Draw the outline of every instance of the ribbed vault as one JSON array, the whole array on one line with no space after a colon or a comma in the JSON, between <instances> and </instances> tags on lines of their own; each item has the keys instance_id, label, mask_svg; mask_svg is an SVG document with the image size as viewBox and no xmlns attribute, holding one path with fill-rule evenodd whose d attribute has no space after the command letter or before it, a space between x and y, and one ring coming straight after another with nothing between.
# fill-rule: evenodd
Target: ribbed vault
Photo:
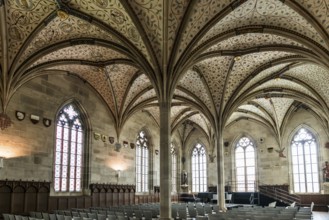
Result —
<instances>
[{"instance_id":1,"label":"ribbed vault","mask_svg":"<svg viewBox=\"0 0 329 220\"><path fill-rule=\"evenodd\" d=\"M280 145L286 122L293 110L301 107L306 108L323 121L324 128L328 131L329 111L329 92L327 85L329 78L329 14L327 0L293 0L289 1L269 0L220 1L216 0L193 1L183 0L128 0L68 0L12 1L0 1L0 21L1 25L0 44L1 98L2 112L6 113L6 107L17 89L33 78L46 74L68 74L78 76L95 90L108 106L109 113L114 119L118 138L127 120L137 111L144 111L160 125L159 101L164 97L171 102L171 132L178 132L184 144L191 133L197 129L213 144L213 133L240 120L253 120L272 129Z\"/></svg>"}]
</instances>

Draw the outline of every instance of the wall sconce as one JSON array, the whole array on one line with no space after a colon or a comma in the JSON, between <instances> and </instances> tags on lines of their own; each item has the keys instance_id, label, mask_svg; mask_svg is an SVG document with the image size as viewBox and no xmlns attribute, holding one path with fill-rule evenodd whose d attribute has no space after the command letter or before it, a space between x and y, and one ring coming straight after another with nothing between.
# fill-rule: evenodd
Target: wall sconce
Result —
<instances>
[{"instance_id":1,"label":"wall sconce","mask_svg":"<svg viewBox=\"0 0 329 220\"><path fill-rule=\"evenodd\" d=\"M117 142L116 144L115 142L115 151L120 152L121 146L121 144Z\"/></svg>"},{"instance_id":2,"label":"wall sconce","mask_svg":"<svg viewBox=\"0 0 329 220\"><path fill-rule=\"evenodd\" d=\"M0 157L0 169L4 167L3 162L4 158L2 157Z\"/></svg>"},{"instance_id":3,"label":"wall sconce","mask_svg":"<svg viewBox=\"0 0 329 220\"><path fill-rule=\"evenodd\" d=\"M126 149L128 146L128 141L123 141L123 145Z\"/></svg>"},{"instance_id":4,"label":"wall sconce","mask_svg":"<svg viewBox=\"0 0 329 220\"><path fill-rule=\"evenodd\" d=\"M120 178L121 172L122 171L118 170L116 172L116 177L119 178Z\"/></svg>"}]
</instances>

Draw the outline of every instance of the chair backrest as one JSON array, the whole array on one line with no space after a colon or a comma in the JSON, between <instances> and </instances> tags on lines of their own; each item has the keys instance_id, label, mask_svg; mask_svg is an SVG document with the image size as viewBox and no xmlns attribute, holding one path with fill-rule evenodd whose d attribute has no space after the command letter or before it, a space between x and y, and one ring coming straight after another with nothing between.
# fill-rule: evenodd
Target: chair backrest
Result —
<instances>
[{"instance_id":1,"label":"chair backrest","mask_svg":"<svg viewBox=\"0 0 329 220\"><path fill-rule=\"evenodd\" d=\"M218 200L218 195L217 194L213 194L213 200Z\"/></svg>"},{"instance_id":2,"label":"chair backrest","mask_svg":"<svg viewBox=\"0 0 329 220\"><path fill-rule=\"evenodd\" d=\"M116 217L118 218L116 219L121 220L128 220L128 217L122 216L120 215Z\"/></svg>"},{"instance_id":3,"label":"chair backrest","mask_svg":"<svg viewBox=\"0 0 329 220\"><path fill-rule=\"evenodd\" d=\"M9 214L4 214L3 212L2 216L3 214L3 219L5 220L9 220Z\"/></svg>"},{"instance_id":4,"label":"chair backrest","mask_svg":"<svg viewBox=\"0 0 329 220\"><path fill-rule=\"evenodd\" d=\"M106 215L98 214L97 215L97 220L106 220Z\"/></svg>"},{"instance_id":5,"label":"chair backrest","mask_svg":"<svg viewBox=\"0 0 329 220\"><path fill-rule=\"evenodd\" d=\"M232 194L227 194L227 196L226 200L231 200L232 198Z\"/></svg>"},{"instance_id":6,"label":"chair backrest","mask_svg":"<svg viewBox=\"0 0 329 220\"><path fill-rule=\"evenodd\" d=\"M88 217L87 213L83 212L79 212L80 217L83 218L88 218Z\"/></svg>"},{"instance_id":7,"label":"chair backrest","mask_svg":"<svg viewBox=\"0 0 329 220\"><path fill-rule=\"evenodd\" d=\"M110 220L117 220L117 219L116 215L110 214L108 216L107 214L107 219Z\"/></svg>"},{"instance_id":8,"label":"chair backrest","mask_svg":"<svg viewBox=\"0 0 329 220\"><path fill-rule=\"evenodd\" d=\"M295 207L296 203L297 202L294 202L290 204L290 207Z\"/></svg>"},{"instance_id":9,"label":"chair backrest","mask_svg":"<svg viewBox=\"0 0 329 220\"><path fill-rule=\"evenodd\" d=\"M59 220L65 220L64 215L58 214L56 214L56 219Z\"/></svg>"},{"instance_id":10,"label":"chair backrest","mask_svg":"<svg viewBox=\"0 0 329 220\"><path fill-rule=\"evenodd\" d=\"M179 219L187 219L187 216L186 209L179 209L178 211Z\"/></svg>"},{"instance_id":11,"label":"chair backrest","mask_svg":"<svg viewBox=\"0 0 329 220\"><path fill-rule=\"evenodd\" d=\"M310 207L311 213L313 211L314 203L315 202L312 202Z\"/></svg>"},{"instance_id":12,"label":"chair backrest","mask_svg":"<svg viewBox=\"0 0 329 220\"><path fill-rule=\"evenodd\" d=\"M42 214L42 218L45 220L50 220L49 213L44 213L44 211Z\"/></svg>"},{"instance_id":13,"label":"chair backrest","mask_svg":"<svg viewBox=\"0 0 329 220\"><path fill-rule=\"evenodd\" d=\"M49 219L52 220L56 220L56 215L54 214L49 214Z\"/></svg>"},{"instance_id":14,"label":"chair backrest","mask_svg":"<svg viewBox=\"0 0 329 220\"><path fill-rule=\"evenodd\" d=\"M97 214L95 213L87 213L88 217L89 218L93 219L97 219Z\"/></svg>"},{"instance_id":15,"label":"chair backrest","mask_svg":"<svg viewBox=\"0 0 329 220\"><path fill-rule=\"evenodd\" d=\"M269 203L268 207L276 207L276 201L274 202Z\"/></svg>"},{"instance_id":16,"label":"chair backrest","mask_svg":"<svg viewBox=\"0 0 329 220\"><path fill-rule=\"evenodd\" d=\"M208 217L206 216L198 216L197 215L196 220L208 220Z\"/></svg>"}]
</instances>

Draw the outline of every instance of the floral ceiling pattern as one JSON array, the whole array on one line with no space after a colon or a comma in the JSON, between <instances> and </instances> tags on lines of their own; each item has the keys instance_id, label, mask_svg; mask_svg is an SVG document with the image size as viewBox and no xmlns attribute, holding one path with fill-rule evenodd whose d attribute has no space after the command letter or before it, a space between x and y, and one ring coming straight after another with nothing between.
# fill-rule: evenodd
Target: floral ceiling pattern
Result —
<instances>
[{"instance_id":1,"label":"floral ceiling pattern","mask_svg":"<svg viewBox=\"0 0 329 220\"><path fill-rule=\"evenodd\" d=\"M274 133L278 133L292 107L302 103L310 108L321 117L329 121L329 91L326 84L329 80L329 14L327 0L301 0L291 1L269 0L247 0L243 1L231 0L201 0L197 1L179 0L131 0L127 1L115 0L24 0L6 1L0 1L1 27L0 31L1 99L2 109L6 109L10 98L18 88L34 77L50 73L68 73L78 76L92 86L108 106L109 112L115 122L116 129L119 133L126 121L137 111L144 111L159 125L159 102L163 96L172 103L170 124L173 132L178 132L182 138L186 138L186 129L190 128L189 133L199 129L209 140L214 131L240 120L249 118L273 129Z\"/></svg>"}]
</instances>

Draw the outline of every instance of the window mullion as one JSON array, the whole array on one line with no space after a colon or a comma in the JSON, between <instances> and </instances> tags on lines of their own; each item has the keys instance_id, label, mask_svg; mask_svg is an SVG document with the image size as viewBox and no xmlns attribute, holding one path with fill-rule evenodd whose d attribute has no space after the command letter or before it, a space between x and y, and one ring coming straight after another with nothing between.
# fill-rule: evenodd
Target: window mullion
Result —
<instances>
[{"instance_id":1,"label":"window mullion","mask_svg":"<svg viewBox=\"0 0 329 220\"><path fill-rule=\"evenodd\" d=\"M59 165L59 176L60 182L59 180L60 186L59 190L62 191L64 190L62 188L63 174L62 172L64 164L63 162L64 148L64 125L61 126L62 131L61 138L61 151L59 152L61 155L61 163Z\"/></svg>"}]
</instances>

